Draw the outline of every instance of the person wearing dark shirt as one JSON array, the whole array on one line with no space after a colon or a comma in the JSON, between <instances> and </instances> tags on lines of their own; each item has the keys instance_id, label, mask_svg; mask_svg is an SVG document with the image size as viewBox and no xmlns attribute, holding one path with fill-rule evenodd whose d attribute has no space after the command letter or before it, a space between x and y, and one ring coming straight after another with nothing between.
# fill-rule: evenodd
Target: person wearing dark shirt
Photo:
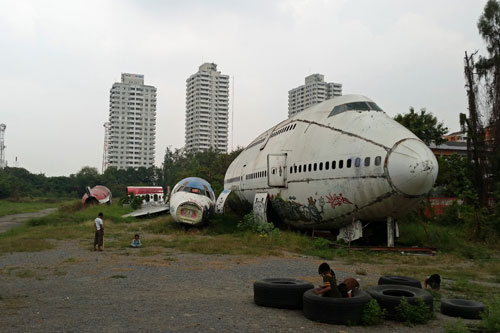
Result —
<instances>
[{"instance_id":1,"label":"person wearing dark shirt","mask_svg":"<svg viewBox=\"0 0 500 333\"><path fill-rule=\"evenodd\" d=\"M318 267L318 272L323 278L323 285L313 290L314 294L318 295L322 295L325 297L335 297L340 298L341 296L340 292L338 289L335 274L327 263L323 263Z\"/></svg>"},{"instance_id":2,"label":"person wearing dark shirt","mask_svg":"<svg viewBox=\"0 0 500 333\"><path fill-rule=\"evenodd\" d=\"M434 290L438 291L440 288L441 279L439 274L432 274L426 278L424 282L424 286L425 288L429 287L433 289Z\"/></svg>"}]
</instances>

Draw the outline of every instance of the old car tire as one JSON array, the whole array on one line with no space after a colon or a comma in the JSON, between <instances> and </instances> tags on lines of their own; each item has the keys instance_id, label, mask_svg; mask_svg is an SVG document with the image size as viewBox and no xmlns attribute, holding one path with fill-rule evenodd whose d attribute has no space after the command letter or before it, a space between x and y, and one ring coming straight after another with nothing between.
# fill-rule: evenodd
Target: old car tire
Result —
<instances>
[{"instance_id":1,"label":"old car tire","mask_svg":"<svg viewBox=\"0 0 500 333\"><path fill-rule=\"evenodd\" d=\"M254 282L254 301L257 305L270 307L292 309L302 309L302 298L305 291L314 288L313 284L306 281L288 278L269 278Z\"/></svg>"},{"instance_id":2,"label":"old car tire","mask_svg":"<svg viewBox=\"0 0 500 333\"><path fill-rule=\"evenodd\" d=\"M376 299L382 309L386 309L386 316L389 318L394 318L396 314L396 308L400 303L404 296L409 304L414 305L416 304L418 299L422 299L429 307L431 312L433 311L433 296L426 290L409 286L401 285L378 285L367 289L366 291L372 298Z\"/></svg>"},{"instance_id":3,"label":"old car tire","mask_svg":"<svg viewBox=\"0 0 500 333\"><path fill-rule=\"evenodd\" d=\"M361 290L354 290L351 298L342 298L326 297L314 294L313 290L305 291L303 298L303 310L305 317L311 320L325 323L350 325L360 323L364 306L371 300L371 297L365 292Z\"/></svg>"},{"instance_id":4,"label":"old car tire","mask_svg":"<svg viewBox=\"0 0 500 333\"><path fill-rule=\"evenodd\" d=\"M465 318L466 319L480 319L480 313L485 310L485 305L481 302L463 299L442 299L441 304L441 313L449 316Z\"/></svg>"},{"instance_id":5,"label":"old car tire","mask_svg":"<svg viewBox=\"0 0 500 333\"><path fill-rule=\"evenodd\" d=\"M383 276L379 278L378 285L384 285L388 284L395 285L402 285L409 286L417 288L422 288L421 282L415 279L410 277L400 276Z\"/></svg>"}]
</instances>

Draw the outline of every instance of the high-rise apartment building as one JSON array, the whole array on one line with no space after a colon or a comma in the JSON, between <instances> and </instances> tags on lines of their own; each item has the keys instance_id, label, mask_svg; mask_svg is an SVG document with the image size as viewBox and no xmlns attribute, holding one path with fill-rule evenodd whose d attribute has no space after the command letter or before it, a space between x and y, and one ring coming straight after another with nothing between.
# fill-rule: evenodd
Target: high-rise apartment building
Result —
<instances>
[{"instance_id":1,"label":"high-rise apartment building","mask_svg":"<svg viewBox=\"0 0 500 333\"><path fill-rule=\"evenodd\" d=\"M135 168L142 167L148 168L154 166L155 156L156 101L156 88L148 85L144 85L144 75L124 73L121 76L121 82L114 83L110 91L109 134L109 138L107 150L108 154L108 166L116 167L120 169L131 167Z\"/></svg>"},{"instance_id":2,"label":"high-rise apartment building","mask_svg":"<svg viewBox=\"0 0 500 333\"><path fill-rule=\"evenodd\" d=\"M228 124L229 102L229 76L221 74L217 69L217 65L213 63L204 63L199 67L199 71L189 77L186 81L186 105L185 148L187 151L200 150L205 150L213 148L221 152L227 152L228 144Z\"/></svg>"},{"instance_id":3,"label":"high-rise apartment building","mask_svg":"<svg viewBox=\"0 0 500 333\"><path fill-rule=\"evenodd\" d=\"M313 74L305 77L305 84L293 89L288 92L288 116L290 117L300 112L309 107L331 98L342 95L342 84L338 83L330 83L324 82L324 75L318 74Z\"/></svg>"}]
</instances>

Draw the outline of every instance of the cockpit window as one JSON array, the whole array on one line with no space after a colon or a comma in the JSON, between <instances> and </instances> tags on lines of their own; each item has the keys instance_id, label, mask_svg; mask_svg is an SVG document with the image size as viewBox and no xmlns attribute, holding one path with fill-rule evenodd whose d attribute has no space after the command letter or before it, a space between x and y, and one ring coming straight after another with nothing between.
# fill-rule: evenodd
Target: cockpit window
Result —
<instances>
[{"instance_id":1,"label":"cockpit window","mask_svg":"<svg viewBox=\"0 0 500 333\"><path fill-rule=\"evenodd\" d=\"M206 196L212 200L215 200L215 195L210 185L205 181L201 179L194 177L190 177L183 180L176 185L173 190L172 193L182 192L186 192L204 196Z\"/></svg>"},{"instance_id":2,"label":"cockpit window","mask_svg":"<svg viewBox=\"0 0 500 333\"><path fill-rule=\"evenodd\" d=\"M379 111L383 111L376 103L372 102L367 102L367 103L371 108L372 110Z\"/></svg>"},{"instance_id":3,"label":"cockpit window","mask_svg":"<svg viewBox=\"0 0 500 333\"><path fill-rule=\"evenodd\" d=\"M372 102L358 101L360 102L353 102L335 106L329 115L329 117L347 111L383 111L376 103Z\"/></svg>"}]
</instances>

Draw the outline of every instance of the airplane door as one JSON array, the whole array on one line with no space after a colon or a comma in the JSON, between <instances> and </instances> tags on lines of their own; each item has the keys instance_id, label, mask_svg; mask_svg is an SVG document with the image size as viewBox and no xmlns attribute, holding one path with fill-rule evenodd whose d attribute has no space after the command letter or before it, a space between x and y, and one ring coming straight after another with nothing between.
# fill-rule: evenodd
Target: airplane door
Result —
<instances>
[{"instance_id":1,"label":"airplane door","mask_svg":"<svg viewBox=\"0 0 500 333\"><path fill-rule=\"evenodd\" d=\"M269 186L278 187L286 187L286 154L269 154L268 157L268 182Z\"/></svg>"}]
</instances>

